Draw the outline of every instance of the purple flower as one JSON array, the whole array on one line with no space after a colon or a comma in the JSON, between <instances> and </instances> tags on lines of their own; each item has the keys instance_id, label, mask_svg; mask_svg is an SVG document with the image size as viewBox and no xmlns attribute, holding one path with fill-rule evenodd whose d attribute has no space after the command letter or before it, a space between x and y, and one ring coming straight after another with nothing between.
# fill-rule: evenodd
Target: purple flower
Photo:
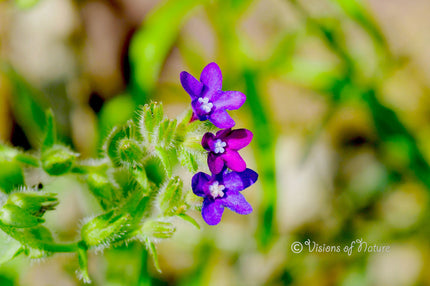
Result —
<instances>
[{"instance_id":1,"label":"purple flower","mask_svg":"<svg viewBox=\"0 0 430 286\"><path fill-rule=\"evenodd\" d=\"M237 151L248 145L251 141L253 136L252 132L246 129L238 129L236 130L226 129L218 131L215 135L209 132L205 134L202 139L202 145L205 150L209 151L207 160L210 171L215 174L220 173L225 165L233 171L241 172L246 169L246 163Z\"/></svg>"},{"instance_id":2,"label":"purple flower","mask_svg":"<svg viewBox=\"0 0 430 286\"><path fill-rule=\"evenodd\" d=\"M183 87L190 96L192 101L193 119L198 119L202 121L208 120L214 124L217 128L232 128L235 124L234 120L230 117L226 110L235 110L240 108L246 100L246 96L242 93L238 91L222 91L222 74L220 69L217 64L213 62L207 65L202 72L199 81L187 72L183 71L180 75L180 79Z\"/></svg>"},{"instance_id":3,"label":"purple flower","mask_svg":"<svg viewBox=\"0 0 430 286\"><path fill-rule=\"evenodd\" d=\"M202 216L205 222L210 225L217 225L221 220L224 209L226 207L235 212L242 215L250 214L253 211L251 206L240 192L253 184L257 181L258 175L256 172L250 169L246 169L242 172L229 171L226 167L220 174L216 175L210 176L202 172L195 174L192 179L192 187L194 194L204 198L202 209Z\"/></svg>"}]
</instances>

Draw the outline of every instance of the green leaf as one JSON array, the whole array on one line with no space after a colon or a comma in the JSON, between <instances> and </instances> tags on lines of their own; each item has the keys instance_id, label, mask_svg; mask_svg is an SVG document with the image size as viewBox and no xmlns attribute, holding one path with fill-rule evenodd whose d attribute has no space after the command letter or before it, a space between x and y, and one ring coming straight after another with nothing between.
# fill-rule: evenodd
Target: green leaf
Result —
<instances>
[{"instance_id":1,"label":"green leaf","mask_svg":"<svg viewBox=\"0 0 430 286\"><path fill-rule=\"evenodd\" d=\"M160 267L159 264L158 256L156 248L153 242L148 241L147 244L148 249L153 259L154 266L158 272L162 272Z\"/></svg>"},{"instance_id":2,"label":"green leaf","mask_svg":"<svg viewBox=\"0 0 430 286\"><path fill-rule=\"evenodd\" d=\"M178 214L177 216L188 222L189 222L194 225L197 229L200 229L200 226L194 218L190 216L185 213L180 213L182 214Z\"/></svg>"},{"instance_id":3,"label":"green leaf","mask_svg":"<svg viewBox=\"0 0 430 286\"><path fill-rule=\"evenodd\" d=\"M56 140L56 131L55 122L52 110L50 108L46 113L46 117L45 136L42 146L42 150L45 150L52 147L55 144Z\"/></svg>"},{"instance_id":4,"label":"green leaf","mask_svg":"<svg viewBox=\"0 0 430 286\"><path fill-rule=\"evenodd\" d=\"M18 74L11 66L3 64L0 68L6 74L12 85L13 89L13 96L10 96L12 111L17 121L24 131L31 144L35 147L40 146L45 126L45 113L44 111L48 104L46 99L41 92L37 90L28 84L23 77Z\"/></svg>"}]
</instances>

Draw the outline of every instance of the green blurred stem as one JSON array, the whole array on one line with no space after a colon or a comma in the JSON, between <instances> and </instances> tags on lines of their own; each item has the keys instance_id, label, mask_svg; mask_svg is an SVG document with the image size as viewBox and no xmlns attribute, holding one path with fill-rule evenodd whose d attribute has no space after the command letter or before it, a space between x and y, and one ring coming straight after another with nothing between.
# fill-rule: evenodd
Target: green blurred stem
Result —
<instances>
[{"instance_id":1,"label":"green blurred stem","mask_svg":"<svg viewBox=\"0 0 430 286\"><path fill-rule=\"evenodd\" d=\"M21 163L32 166L37 167L39 166L39 159L34 156L27 154L23 153L20 153L15 156L15 160L16 160Z\"/></svg>"},{"instance_id":2,"label":"green blurred stem","mask_svg":"<svg viewBox=\"0 0 430 286\"><path fill-rule=\"evenodd\" d=\"M106 162L103 162L98 165L87 165L80 162L76 162L74 166L72 168L70 172L72 173L79 174L87 174L91 172L95 172L108 169L110 166L110 164Z\"/></svg>"},{"instance_id":3,"label":"green blurred stem","mask_svg":"<svg viewBox=\"0 0 430 286\"><path fill-rule=\"evenodd\" d=\"M332 30L322 24L316 19L311 16L297 0L289 0L297 10L310 26L312 28L318 32L323 38L327 44L328 47L344 62L346 70L345 73L350 75L354 69L355 64L353 58L349 54L343 43L339 37L339 35Z\"/></svg>"},{"instance_id":4,"label":"green blurred stem","mask_svg":"<svg viewBox=\"0 0 430 286\"><path fill-rule=\"evenodd\" d=\"M270 243L275 231L276 222L276 198L277 198L275 162L275 151L276 137L272 128L273 124L270 120L257 87L259 80L258 76L255 71L245 70L244 75L246 86L247 102L251 110L253 125L254 139L257 145L255 154L258 168L260 174L259 179L263 187L263 191L259 209L262 214L258 216L259 220L256 234L261 247L266 248Z\"/></svg>"},{"instance_id":5,"label":"green blurred stem","mask_svg":"<svg viewBox=\"0 0 430 286\"><path fill-rule=\"evenodd\" d=\"M312 26L323 35L323 39L327 45L343 62L346 68L343 79L334 82L325 92L329 92L333 97L333 101L339 101L342 93L348 86L354 88L361 96L363 101L366 102L373 120L375 128L382 145L400 140L407 144L408 154L408 161L405 167L413 171L416 177L430 190L430 166L420 149L414 137L403 123L399 119L396 113L391 109L383 105L378 99L377 88L373 86L374 83L367 85L359 82L354 63L354 59L349 53L345 46L339 33L325 28L318 20L313 18L296 0L289 0ZM397 60L391 54L387 46L385 46L385 52L389 58L389 62ZM389 169L393 166L387 166Z\"/></svg>"},{"instance_id":6,"label":"green blurred stem","mask_svg":"<svg viewBox=\"0 0 430 286\"><path fill-rule=\"evenodd\" d=\"M74 252L78 251L78 243L61 244L53 243L40 243L41 248L46 251L51 252L62 252L67 253Z\"/></svg>"}]
</instances>

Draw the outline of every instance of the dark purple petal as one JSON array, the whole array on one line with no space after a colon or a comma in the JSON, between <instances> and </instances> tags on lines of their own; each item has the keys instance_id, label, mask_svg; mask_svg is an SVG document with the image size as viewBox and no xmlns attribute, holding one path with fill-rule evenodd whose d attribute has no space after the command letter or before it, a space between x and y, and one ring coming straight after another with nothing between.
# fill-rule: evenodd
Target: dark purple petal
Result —
<instances>
[{"instance_id":1,"label":"dark purple petal","mask_svg":"<svg viewBox=\"0 0 430 286\"><path fill-rule=\"evenodd\" d=\"M217 131L216 135L216 139L222 139L223 141L227 141L225 140L224 140L229 134L231 132L231 128L226 128L228 129L224 129Z\"/></svg>"},{"instance_id":2,"label":"dark purple petal","mask_svg":"<svg viewBox=\"0 0 430 286\"><path fill-rule=\"evenodd\" d=\"M246 95L238 91L222 91L220 92L219 92L213 96L212 101L214 105L217 109L223 109L234 110L238 109L243 105L246 100Z\"/></svg>"},{"instance_id":3,"label":"dark purple petal","mask_svg":"<svg viewBox=\"0 0 430 286\"><path fill-rule=\"evenodd\" d=\"M250 143L253 137L253 133L250 131L246 129L238 129L233 131L227 135L226 140L227 143L229 148L236 150L242 149Z\"/></svg>"},{"instance_id":4,"label":"dark purple petal","mask_svg":"<svg viewBox=\"0 0 430 286\"><path fill-rule=\"evenodd\" d=\"M247 188L256 182L258 178L258 174L254 171L248 168L245 171L241 172L230 172L223 175L223 184L228 191L241 191Z\"/></svg>"},{"instance_id":5,"label":"dark purple petal","mask_svg":"<svg viewBox=\"0 0 430 286\"><path fill-rule=\"evenodd\" d=\"M211 146L213 146L213 143L215 135L209 132L205 133L202 139L201 143L204 149L208 151L211 151Z\"/></svg>"},{"instance_id":6,"label":"dark purple petal","mask_svg":"<svg viewBox=\"0 0 430 286\"><path fill-rule=\"evenodd\" d=\"M219 110L217 111L216 111L209 116L209 120L217 127L221 129L234 127L235 123L234 121L225 110Z\"/></svg>"},{"instance_id":7,"label":"dark purple petal","mask_svg":"<svg viewBox=\"0 0 430 286\"><path fill-rule=\"evenodd\" d=\"M208 158L207 160L208 166L210 170L213 174L217 174L221 172L222 171L224 166L224 162L221 156L215 154L211 152L211 153L208 154Z\"/></svg>"},{"instance_id":8,"label":"dark purple petal","mask_svg":"<svg viewBox=\"0 0 430 286\"><path fill-rule=\"evenodd\" d=\"M198 172L200 173L195 174L192 179L192 189L194 194L201 197L205 197L204 186L211 178L212 177L202 172Z\"/></svg>"},{"instance_id":9,"label":"dark purple petal","mask_svg":"<svg viewBox=\"0 0 430 286\"><path fill-rule=\"evenodd\" d=\"M246 168L246 162L245 162L237 151L229 149L227 149L224 154L223 153L220 157L225 161L227 167L234 171L239 172L243 172Z\"/></svg>"},{"instance_id":10,"label":"dark purple petal","mask_svg":"<svg viewBox=\"0 0 430 286\"><path fill-rule=\"evenodd\" d=\"M182 85L186 92L190 95L192 99L199 97L203 89L203 84L196 79L190 74L187 72L183 71L180 75L180 80Z\"/></svg>"},{"instance_id":11,"label":"dark purple petal","mask_svg":"<svg viewBox=\"0 0 430 286\"><path fill-rule=\"evenodd\" d=\"M218 201L220 200L211 200L206 198L203 202L202 211L202 216L205 222L209 225L214 225L218 224L221 220L224 209L223 205Z\"/></svg>"},{"instance_id":12,"label":"dark purple petal","mask_svg":"<svg viewBox=\"0 0 430 286\"><path fill-rule=\"evenodd\" d=\"M203 70L200 77L200 81L205 85L211 90L220 90L222 87L222 75L221 71L219 67L216 63L212 62L212 63L208 64Z\"/></svg>"},{"instance_id":13,"label":"dark purple petal","mask_svg":"<svg viewBox=\"0 0 430 286\"><path fill-rule=\"evenodd\" d=\"M244 215L250 214L253 210L251 205L247 202L245 198L241 193L237 192L229 192L227 196L224 198L218 200L222 205L239 214Z\"/></svg>"}]
</instances>

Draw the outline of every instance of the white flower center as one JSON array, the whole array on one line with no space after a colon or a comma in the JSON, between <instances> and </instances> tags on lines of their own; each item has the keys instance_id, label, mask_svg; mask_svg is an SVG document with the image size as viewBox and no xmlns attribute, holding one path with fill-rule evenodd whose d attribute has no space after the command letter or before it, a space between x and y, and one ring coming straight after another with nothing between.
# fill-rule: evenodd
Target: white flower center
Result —
<instances>
[{"instance_id":1,"label":"white flower center","mask_svg":"<svg viewBox=\"0 0 430 286\"><path fill-rule=\"evenodd\" d=\"M208 98L199 98L198 101L201 105L200 104L200 108L206 112L207 113L211 112L213 105L209 100Z\"/></svg>"},{"instance_id":2,"label":"white flower center","mask_svg":"<svg viewBox=\"0 0 430 286\"><path fill-rule=\"evenodd\" d=\"M222 191L226 188L225 187L224 185L220 185L218 181L216 181L211 185L209 186L209 190L211 194L214 199L218 197L222 197L224 196L224 192Z\"/></svg>"},{"instance_id":3,"label":"white flower center","mask_svg":"<svg viewBox=\"0 0 430 286\"><path fill-rule=\"evenodd\" d=\"M214 151L216 154L221 153L221 154L224 153L226 145L227 145L225 141L224 143L221 139L217 139L215 142L214 147Z\"/></svg>"}]
</instances>

